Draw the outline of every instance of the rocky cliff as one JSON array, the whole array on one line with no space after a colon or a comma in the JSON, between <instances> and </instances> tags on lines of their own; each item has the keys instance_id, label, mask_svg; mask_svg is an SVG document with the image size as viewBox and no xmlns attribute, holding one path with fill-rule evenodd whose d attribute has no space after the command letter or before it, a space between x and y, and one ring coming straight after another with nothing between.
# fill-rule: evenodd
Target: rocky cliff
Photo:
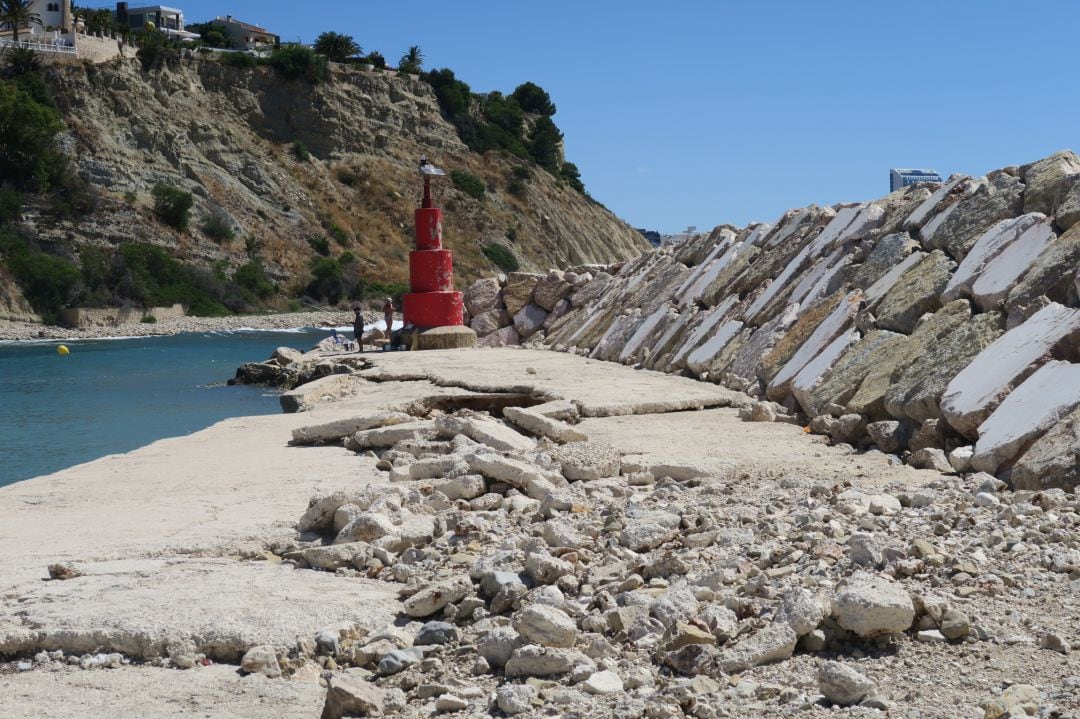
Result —
<instances>
[{"instance_id":1,"label":"rocky cliff","mask_svg":"<svg viewBox=\"0 0 1080 719\"><path fill-rule=\"evenodd\" d=\"M916 185L869 203L792 209L774 223L738 228L726 226L680 246L652 250L618 267L477 281L466 293L466 303L483 344L545 343L551 347L666 372L687 374L748 392L746 419L799 422L839 443L896 454L912 465L947 472L987 472L1028 490L1080 485L1080 160L1067 150L1026 166L1004 168L980 178L956 176L943 185Z\"/></svg>"},{"instance_id":2,"label":"rocky cliff","mask_svg":"<svg viewBox=\"0 0 1080 719\"><path fill-rule=\"evenodd\" d=\"M55 68L48 79L68 129L62 146L100 196L93 214L73 219L58 218L44 202L31 202L25 221L45 244L64 245L75 258L86 245L109 249L129 240L157 244L181 260L228 271L242 265L257 249L271 277L291 288L306 277L314 252L307 238L328 237L332 256L348 250L359 259L361 274L371 281L404 282L419 188L415 167L422 153L448 170L466 171L487 185L479 200L457 189L447 177L436 198L445 211L445 242L455 253L457 275L463 283L496 268L481 250L489 243L502 243L526 269L610 261L635 255L647 246L639 235L603 207L533 165L523 191L507 192L515 166L526 164L517 158L470 152L442 116L430 86L417 78L339 67L331 71L331 81L318 85L280 79L270 67L234 68L209 59L186 58L170 69L147 73L133 60ZM153 217L151 190L158 182L194 193L191 230L180 234ZM235 239L214 240L202 231L203 219L215 216L234 229ZM294 150L294 142L306 147L312 157L302 160Z\"/></svg>"}]
</instances>

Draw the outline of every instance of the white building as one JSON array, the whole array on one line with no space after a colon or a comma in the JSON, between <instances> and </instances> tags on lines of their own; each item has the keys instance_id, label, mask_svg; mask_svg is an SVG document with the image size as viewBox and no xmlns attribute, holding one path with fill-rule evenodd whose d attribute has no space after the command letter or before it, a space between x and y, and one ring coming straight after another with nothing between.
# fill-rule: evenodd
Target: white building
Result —
<instances>
[{"instance_id":1,"label":"white building","mask_svg":"<svg viewBox=\"0 0 1080 719\"><path fill-rule=\"evenodd\" d=\"M73 14L71 0L31 0L30 9L40 19L40 24L34 23L19 28L20 39L31 40L35 42L40 42L47 37L51 39L72 29ZM0 30L0 36L7 37L13 35L12 28L6 27Z\"/></svg>"}]
</instances>

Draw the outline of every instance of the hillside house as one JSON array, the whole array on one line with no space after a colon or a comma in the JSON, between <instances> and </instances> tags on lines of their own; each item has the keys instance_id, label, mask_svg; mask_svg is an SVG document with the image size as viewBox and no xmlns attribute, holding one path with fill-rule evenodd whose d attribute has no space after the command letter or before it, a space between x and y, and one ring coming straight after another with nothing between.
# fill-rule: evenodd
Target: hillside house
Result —
<instances>
[{"instance_id":1,"label":"hillside house","mask_svg":"<svg viewBox=\"0 0 1080 719\"><path fill-rule=\"evenodd\" d=\"M42 42L45 38L54 39L58 33L71 31L73 20L72 5L70 0L53 1L45 0L32 0L30 10L37 15L41 23L32 23L19 29L20 38L37 42ZM10 37L13 33L10 27L0 28L0 37Z\"/></svg>"},{"instance_id":2,"label":"hillside house","mask_svg":"<svg viewBox=\"0 0 1080 719\"><path fill-rule=\"evenodd\" d=\"M251 50L256 50L263 46L273 46L279 44L281 38L262 27L237 20L231 15L216 17L212 24L224 28L226 36L232 41L235 46L241 47Z\"/></svg>"},{"instance_id":3,"label":"hillside house","mask_svg":"<svg viewBox=\"0 0 1080 719\"><path fill-rule=\"evenodd\" d=\"M116 9L113 14L117 22L134 30L140 30L146 27L148 23L152 23L155 28L171 38L181 40L194 40L199 38L198 34L185 31L184 15L182 10L175 8L159 5L130 7L127 2L117 2Z\"/></svg>"}]
</instances>

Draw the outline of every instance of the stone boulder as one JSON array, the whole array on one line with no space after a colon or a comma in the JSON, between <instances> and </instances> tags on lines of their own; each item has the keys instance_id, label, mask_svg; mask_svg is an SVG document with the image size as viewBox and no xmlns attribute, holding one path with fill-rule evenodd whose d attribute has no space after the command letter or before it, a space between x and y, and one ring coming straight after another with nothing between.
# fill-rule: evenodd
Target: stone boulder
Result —
<instances>
[{"instance_id":1,"label":"stone boulder","mask_svg":"<svg viewBox=\"0 0 1080 719\"><path fill-rule=\"evenodd\" d=\"M529 303L513 316L514 327L517 331L519 336L523 339L530 337L541 329L547 317L548 313L545 309L538 305L533 303Z\"/></svg>"},{"instance_id":2,"label":"stone boulder","mask_svg":"<svg viewBox=\"0 0 1080 719\"><path fill-rule=\"evenodd\" d=\"M345 674L332 674L328 680L328 688L321 719L340 719L344 717L379 715L383 713L385 698L385 690L374 684Z\"/></svg>"},{"instance_id":3,"label":"stone boulder","mask_svg":"<svg viewBox=\"0 0 1080 719\"><path fill-rule=\"evenodd\" d=\"M936 250L925 257L898 279L892 288L876 306L871 307L876 317L878 327L906 334L912 333L918 320L923 314L936 311L941 305L940 295L948 282L955 265L942 251Z\"/></svg>"},{"instance_id":4,"label":"stone boulder","mask_svg":"<svg viewBox=\"0 0 1080 719\"><path fill-rule=\"evenodd\" d=\"M499 309L503 303L500 293L501 289L497 278L484 278L473 282L463 293L464 306L469 313L474 318L486 312Z\"/></svg>"},{"instance_id":5,"label":"stone boulder","mask_svg":"<svg viewBox=\"0 0 1080 719\"><path fill-rule=\"evenodd\" d=\"M1046 158L1020 168L1021 176L1025 184L1024 205L1024 212L1039 212L1050 215L1056 212L1073 184L1074 177L1080 173L1080 158L1070 150L1064 150L1053 154Z\"/></svg>"},{"instance_id":6,"label":"stone boulder","mask_svg":"<svg viewBox=\"0 0 1080 719\"><path fill-rule=\"evenodd\" d=\"M518 333L514 327L508 326L500 329L480 338L477 343L478 347L493 348L512 346L516 346L521 344L521 339Z\"/></svg>"},{"instance_id":7,"label":"stone boulder","mask_svg":"<svg viewBox=\"0 0 1080 719\"><path fill-rule=\"evenodd\" d=\"M1018 178L1002 172L981 183L972 193L950 208L948 214L928 237L924 236L924 243L927 248L944 250L951 258L963 259L978 237L998 221L1023 214L1024 183Z\"/></svg>"},{"instance_id":8,"label":"stone boulder","mask_svg":"<svg viewBox=\"0 0 1080 719\"><path fill-rule=\"evenodd\" d=\"M1058 225L1065 232L1080 223L1080 176L1074 176L1071 180L1070 185L1055 212Z\"/></svg>"},{"instance_id":9,"label":"stone boulder","mask_svg":"<svg viewBox=\"0 0 1080 719\"><path fill-rule=\"evenodd\" d=\"M1060 420L1029 448L1014 464L1010 478L1017 489L1038 491L1055 488L1075 493L1080 485L1080 408Z\"/></svg>"},{"instance_id":10,"label":"stone boulder","mask_svg":"<svg viewBox=\"0 0 1080 719\"><path fill-rule=\"evenodd\" d=\"M473 316L470 322L470 326L476 333L478 337L482 338L500 329L501 323L501 317L503 310L499 309L492 309Z\"/></svg>"},{"instance_id":11,"label":"stone boulder","mask_svg":"<svg viewBox=\"0 0 1080 719\"><path fill-rule=\"evenodd\" d=\"M994 474L1013 459L1036 438L1051 428L1080 405L1080 364L1052 361L1041 367L1005 398L999 407L978 427L978 437L971 463L975 470Z\"/></svg>"},{"instance_id":12,"label":"stone boulder","mask_svg":"<svg viewBox=\"0 0 1080 719\"><path fill-rule=\"evenodd\" d=\"M857 571L846 583L838 588L832 600L832 615L840 626L864 638L903 632L911 627L915 616L914 606L911 598L901 585L873 574Z\"/></svg>"},{"instance_id":13,"label":"stone boulder","mask_svg":"<svg viewBox=\"0 0 1080 719\"><path fill-rule=\"evenodd\" d=\"M508 312L512 316L517 314L523 308L532 301L533 293L542 275L519 272L513 272L508 275L506 284L503 289L503 302Z\"/></svg>"},{"instance_id":14,"label":"stone boulder","mask_svg":"<svg viewBox=\"0 0 1080 719\"><path fill-rule=\"evenodd\" d=\"M1080 330L1080 311L1052 303L1032 316L1028 321L999 337L952 378L942 396L941 413L952 427L966 437L976 439L978 427L998 405L1007 393L1034 370L1034 365L1065 338Z\"/></svg>"},{"instance_id":15,"label":"stone boulder","mask_svg":"<svg viewBox=\"0 0 1080 719\"><path fill-rule=\"evenodd\" d=\"M572 293L574 287L564 279L564 273L557 270L552 270L542 279L538 281L533 294L533 302L548 312L553 311L557 303L566 298Z\"/></svg>"},{"instance_id":16,"label":"stone boulder","mask_svg":"<svg viewBox=\"0 0 1080 719\"><path fill-rule=\"evenodd\" d=\"M1037 304L1045 298L1058 303L1076 306L1077 291L1073 283L1072 270L1080 265L1080 225L1076 225L1056 240L1049 243L1029 267L1026 273L1011 289L1005 302L1005 307L1010 316L1010 327L1026 319L1041 307ZM1020 321L1013 322L1014 317Z\"/></svg>"},{"instance_id":17,"label":"stone boulder","mask_svg":"<svg viewBox=\"0 0 1080 719\"><path fill-rule=\"evenodd\" d=\"M846 664L830 661L821 666L817 674L818 687L822 694L829 703L840 706L850 706L858 703L876 691L876 686L874 682Z\"/></svg>"}]
</instances>

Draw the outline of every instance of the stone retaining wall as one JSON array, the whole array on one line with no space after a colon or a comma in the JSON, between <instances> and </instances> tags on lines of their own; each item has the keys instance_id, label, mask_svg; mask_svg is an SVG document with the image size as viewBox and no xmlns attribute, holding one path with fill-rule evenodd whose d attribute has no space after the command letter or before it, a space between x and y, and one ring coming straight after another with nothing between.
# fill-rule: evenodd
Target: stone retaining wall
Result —
<instances>
[{"instance_id":1,"label":"stone retaining wall","mask_svg":"<svg viewBox=\"0 0 1080 719\"><path fill-rule=\"evenodd\" d=\"M1004 168L981 178L955 176L942 185L915 185L868 203L793 209L774 222L740 229L726 226L679 246L654 249L623 265L532 275L521 273L474 283L465 293L466 306L482 346L527 343L666 372L685 374L745 391L756 400L746 418L802 421L811 430L862 449L877 447L917 466L957 472L989 471L1021 488L1074 487L1080 483L1080 211L1080 158L1067 150L1026 166Z\"/></svg>"},{"instance_id":2,"label":"stone retaining wall","mask_svg":"<svg viewBox=\"0 0 1080 719\"><path fill-rule=\"evenodd\" d=\"M185 317L184 307L179 304L168 307L155 307L146 309L129 307L96 309L86 308L71 308L63 310L60 317L61 324L66 327L80 329L95 327L115 327L124 325L141 323L144 318L151 317L156 321Z\"/></svg>"}]
</instances>

